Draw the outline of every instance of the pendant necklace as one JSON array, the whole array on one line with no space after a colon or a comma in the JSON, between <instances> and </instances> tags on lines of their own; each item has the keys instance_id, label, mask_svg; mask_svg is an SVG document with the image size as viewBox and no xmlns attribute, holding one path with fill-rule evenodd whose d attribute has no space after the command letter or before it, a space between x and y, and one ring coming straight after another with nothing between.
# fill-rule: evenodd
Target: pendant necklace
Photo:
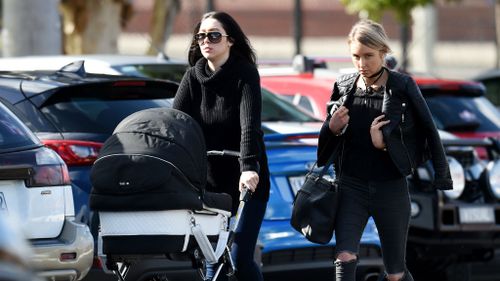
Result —
<instances>
[{"instance_id":1,"label":"pendant necklace","mask_svg":"<svg viewBox=\"0 0 500 281\"><path fill-rule=\"evenodd\" d=\"M372 87L382 76L385 69L383 66L379 71L371 76L367 77L368 78L372 78L377 76L377 77L369 87L364 77L362 75L361 77L363 81L365 86L365 90L364 90L366 94L370 94L373 93L373 89Z\"/></svg>"}]
</instances>

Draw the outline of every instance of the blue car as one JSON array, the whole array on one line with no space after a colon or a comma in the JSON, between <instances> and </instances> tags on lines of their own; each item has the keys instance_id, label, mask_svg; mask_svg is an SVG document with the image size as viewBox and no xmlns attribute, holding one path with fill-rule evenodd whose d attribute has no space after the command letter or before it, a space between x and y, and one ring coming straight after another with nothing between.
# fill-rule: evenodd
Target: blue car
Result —
<instances>
[{"instance_id":1,"label":"blue car","mask_svg":"<svg viewBox=\"0 0 500 281\"><path fill-rule=\"evenodd\" d=\"M303 140L318 137L315 133L303 134L268 134L265 137L271 177L271 194L264 220L260 231L259 240L262 250L261 259L262 269L266 280L306 280L312 276L323 276L327 280L331 279L334 274L334 268L333 264L335 247L335 238L325 245L316 244L306 240L304 236L293 229L290 224L292 207L295 194L304 181L305 175L314 164L316 159L316 145L311 142ZM360 280L377 280L383 269L379 236L373 220L370 218L361 239L357 277Z\"/></svg>"}]
</instances>

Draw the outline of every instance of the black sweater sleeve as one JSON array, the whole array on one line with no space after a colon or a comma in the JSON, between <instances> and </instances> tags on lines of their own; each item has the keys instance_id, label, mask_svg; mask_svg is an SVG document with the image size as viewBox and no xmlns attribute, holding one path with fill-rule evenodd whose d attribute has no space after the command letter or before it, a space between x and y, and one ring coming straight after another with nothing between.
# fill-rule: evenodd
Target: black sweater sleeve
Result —
<instances>
[{"instance_id":1,"label":"black sweater sleeve","mask_svg":"<svg viewBox=\"0 0 500 281\"><path fill-rule=\"evenodd\" d=\"M190 70L188 70L184 75L181 81L175 96L173 104L173 108L184 112L191 116L192 116L191 107L192 109L192 103L190 87Z\"/></svg>"},{"instance_id":2,"label":"black sweater sleeve","mask_svg":"<svg viewBox=\"0 0 500 281\"><path fill-rule=\"evenodd\" d=\"M260 169L258 159L260 159L260 153L265 153L259 149L261 149L259 145L260 138L262 138L261 123L261 110L262 106L260 82L260 77L256 68L254 67L247 67L244 72L239 87L241 90L240 113L241 138L240 149L241 156L240 159L240 163L241 171L254 171L259 172Z\"/></svg>"}]
</instances>

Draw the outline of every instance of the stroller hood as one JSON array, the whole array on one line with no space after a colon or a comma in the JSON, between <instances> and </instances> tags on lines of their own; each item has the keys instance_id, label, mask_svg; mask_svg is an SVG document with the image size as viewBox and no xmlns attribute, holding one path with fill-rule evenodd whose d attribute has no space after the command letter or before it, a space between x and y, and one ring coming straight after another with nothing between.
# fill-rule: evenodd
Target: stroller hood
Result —
<instances>
[{"instance_id":1,"label":"stroller hood","mask_svg":"<svg viewBox=\"0 0 500 281\"><path fill-rule=\"evenodd\" d=\"M129 116L120 122L111 136L105 142L91 170L91 181L93 186L90 198L90 207L95 210L142 210L181 209L185 208L196 209L202 209L202 198L206 183L207 159L204 139L202 131L196 121L186 114L178 110L166 108L155 108L139 111Z\"/></svg>"}]
</instances>

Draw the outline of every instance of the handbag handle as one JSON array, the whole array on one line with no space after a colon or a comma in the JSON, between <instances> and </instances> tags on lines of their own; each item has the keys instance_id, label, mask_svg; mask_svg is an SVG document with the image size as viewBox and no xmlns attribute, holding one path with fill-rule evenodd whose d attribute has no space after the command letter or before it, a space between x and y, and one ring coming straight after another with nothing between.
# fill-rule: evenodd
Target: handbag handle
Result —
<instances>
[{"instance_id":1,"label":"handbag handle","mask_svg":"<svg viewBox=\"0 0 500 281\"><path fill-rule=\"evenodd\" d=\"M332 153L319 174L320 179L327 171L329 167L333 162L334 160L334 156L339 148L339 146L337 146L335 150ZM317 160L309 171L308 174L311 174L316 166L317 166ZM342 154L343 154L344 140L342 140ZM341 162L339 164L339 172L338 176L340 176L340 170ZM342 159L343 155L341 155L341 161ZM338 178L337 175L336 178Z\"/></svg>"}]
</instances>

